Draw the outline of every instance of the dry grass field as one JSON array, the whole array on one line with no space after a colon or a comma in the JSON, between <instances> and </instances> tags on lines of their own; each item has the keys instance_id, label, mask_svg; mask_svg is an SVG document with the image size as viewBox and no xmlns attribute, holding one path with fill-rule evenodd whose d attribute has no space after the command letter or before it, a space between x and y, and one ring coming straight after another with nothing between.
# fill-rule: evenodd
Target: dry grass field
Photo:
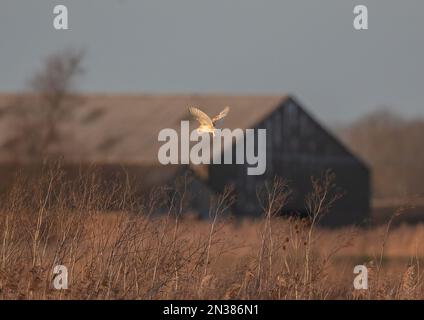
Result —
<instances>
[{"instance_id":1,"label":"dry grass field","mask_svg":"<svg viewBox=\"0 0 424 320\"><path fill-rule=\"evenodd\" d=\"M263 204L263 218L255 220L236 221L224 213L233 200L230 189L218 196L210 210L211 220L201 221L188 214L185 205L186 194L184 184L177 181L176 186L159 188L147 196L141 204L131 190L131 186L115 186L112 192L102 192L95 175L82 177L76 181L66 182L61 177L60 169L48 169L37 179L17 178L13 188L1 198L0 231L0 299L424 299L421 264L423 255L424 226L392 226L393 219L402 212L396 211L388 223L379 227L326 230L317 226L321 215L331 214L331 207L338 195L331 195L332 179L328 176L313 181L311 194L304 200L310 216L302 218L281 218L276 215L289 199L290 193L283 181L277 179L258 193ZM369 271L369 289L358 291L353 288L353 267L358 264L365 264ZM66 265L69 273L68 290L53 289L54 265Z\"/></svg>"}]
</instances>

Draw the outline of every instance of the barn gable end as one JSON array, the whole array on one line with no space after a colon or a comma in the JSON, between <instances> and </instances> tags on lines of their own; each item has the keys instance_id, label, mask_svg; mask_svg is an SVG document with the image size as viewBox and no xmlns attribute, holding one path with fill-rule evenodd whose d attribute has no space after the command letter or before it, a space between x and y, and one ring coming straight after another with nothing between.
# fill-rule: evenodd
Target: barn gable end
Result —
<instances>
[{"instance_id":1,"label":"barn gable end","mask_svg":"<svg viewBox=\"0 0 424 320\"><path fill-rule=\"evenodd\" d=\"M225 184L235 184L238 195L238 199L235 209L236 214L254 216L261 214L256 194L257 189L266 181L270 181L276 176L280 177L287 181L293 191L291 200L283 211L288 212L294 212L302 215L306 215L304 199L311 189L311 176L320 177L326 170L330 170L336 174L337 189L345 195L337 203L332 213L323 219L323 223L329 225L357 224L364 222L368 215L370 202L369 171L364 162L351 153L338 139L331 134L303 109L295 99L288 98L281 101L279 105L270 113L251 126L255 129L267 129L267 170L263 176L247 176L246 171L246 165L210 165L209 170L210 184L216 191L221 191Z\"/></svg>"}]
</instances>

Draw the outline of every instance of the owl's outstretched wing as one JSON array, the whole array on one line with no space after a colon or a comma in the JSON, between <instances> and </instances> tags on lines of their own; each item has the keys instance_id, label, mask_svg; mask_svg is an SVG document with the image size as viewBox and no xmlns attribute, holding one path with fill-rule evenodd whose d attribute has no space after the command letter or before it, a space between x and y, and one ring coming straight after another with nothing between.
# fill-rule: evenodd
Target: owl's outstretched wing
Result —
<instances>
[{"instance_id":1,"label":"owl's outstretched wing","mask_svg":"<svg viewBox=\"0 0 424 320\"><path fill-rule=\"evenodd\" d=\"M218 115L212 118L212 123L214 124L218 121L225 117L229 112L229 108L230 109L227 105Z\"/></svg>"},{"instance_id":2,"label":"owl's outstretched wing","mask_svg":"<svg viewBox=\"0 0 424 320\"><path fill-rule=\"evenodd\" d=\"M196 118L197 122L198 120L201 125L209 126L213 127L213 123L209 116L199 109L195 107L189 107L189 111L192 116Z\"/></svg>"}]
</instances>

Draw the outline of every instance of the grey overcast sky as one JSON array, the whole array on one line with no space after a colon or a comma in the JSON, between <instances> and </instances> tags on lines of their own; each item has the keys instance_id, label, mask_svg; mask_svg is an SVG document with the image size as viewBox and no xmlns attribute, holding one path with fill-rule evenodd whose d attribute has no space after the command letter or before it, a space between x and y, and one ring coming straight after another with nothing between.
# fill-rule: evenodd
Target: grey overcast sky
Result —
<instances>
[{"instance_id":1,"label":"grey overcast sky","mask_svg":"<svg viewBox=\"0 0 424 320\"><path fill-rule=\"evenodd\" d=\"M25 90L27 77L39 68L42 57L67 47L86 48L85 66L86 72L79 85L80 90L87 92L175 93L293 94L310 110L322 120L333 121L351 120L384 104L407 116L424 115L424 1L420 0L233 0L152 0L148 1L136 0L0 0L0 92ZM57 3L68 6L70 30L58 31L53 28L53 8ZM353 27L353 7L358 4L367 5L369 12L369 31L356 31Z\"/></svg>"}]
</instances>

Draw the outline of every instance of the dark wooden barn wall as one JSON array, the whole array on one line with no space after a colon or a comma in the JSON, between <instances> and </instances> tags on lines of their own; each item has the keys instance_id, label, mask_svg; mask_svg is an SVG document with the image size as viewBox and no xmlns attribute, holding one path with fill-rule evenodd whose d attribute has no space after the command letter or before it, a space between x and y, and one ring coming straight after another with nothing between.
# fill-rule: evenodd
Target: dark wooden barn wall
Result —
<instances>
[{"instance_id":1,"label":"dark wooden barn wall","mask_svg":"<svg viewBox=\"0 0 424 320\"><path fill-rule=\"evenodd\" d=\"M231 183L235 185L238 196L236 207L237 214L255 216L260 214L255 190L262 185L266 180L270 181L275 176L280 176L288 182L293 191L292 198L286 210L305 214L305 196L311 189L311 176L319 176L330 168L336 175L337 188L345 194L338 202L333 211L324 219L324 223L330 225L338 225L364 222L368 215L370 198L369 177L368 168L345 148L340 142L323 128L300 107L295 100L290 99L285 102L267 118L259 122L255 128L267 128L267 170L263 176L246 176L246 165L210 165L210 185L219 192L225 184Z\"/></svg>"}]
</instances>

